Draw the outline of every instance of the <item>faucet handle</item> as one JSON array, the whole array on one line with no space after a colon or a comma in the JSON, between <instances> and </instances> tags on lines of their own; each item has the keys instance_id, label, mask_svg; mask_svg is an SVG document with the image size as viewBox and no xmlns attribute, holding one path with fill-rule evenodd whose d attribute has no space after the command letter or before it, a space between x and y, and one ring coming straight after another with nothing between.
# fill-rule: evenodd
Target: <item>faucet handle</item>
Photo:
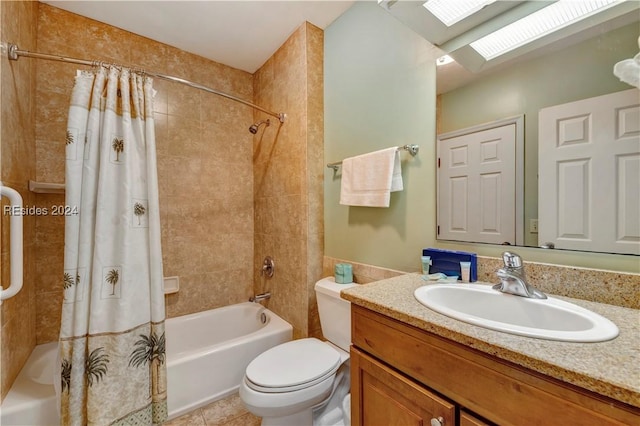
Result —
<instances>
[{"instance_id":1,"label":"faucet handle","mask_svg":"<svg viewBox=\"0 0 640 426\"><path fill-rule=\"evenodd\" d=\"M502 253L503 263L504 261L504 266L510 268L517 268L522 267L522 261L521 257L517 254L512 252L507 252Z\"/></svg>"},{"instance_id":2,"label":"faucet handle","mask_svg":"<svg viewBox=\"0 0 640 426\"><path fill-rule=\"evenodd\" d=\"M261 267L260 275L264 275L268 278L272 278L274 276L275 270L275 263L273 259L269 256L266 256L263 262L262 269Z\"/></svg>"}]
</instances>

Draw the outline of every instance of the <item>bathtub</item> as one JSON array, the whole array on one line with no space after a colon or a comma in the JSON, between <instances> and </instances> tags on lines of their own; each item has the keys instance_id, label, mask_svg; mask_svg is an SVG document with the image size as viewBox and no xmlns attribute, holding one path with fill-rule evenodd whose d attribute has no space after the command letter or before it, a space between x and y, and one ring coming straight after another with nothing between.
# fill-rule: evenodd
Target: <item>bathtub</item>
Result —
<instances>
[{"instance_id":1,"label":"bathtub","mask_svg":"<svg viewBox=\"0 0 640 426\"><path fill-rule=\"evenodd\" d=\"M246 302L225 307L169 319L165 323L167 342L167 374L169 419L173 418L236 392L247 366L257 355L274 346L292 339L292 326L276 315L258 304ZM56 399L53 384L53 367L56 359L57 341L36 346L0 407L0 425L59 425Z\"/></svg>"}]
</instances>

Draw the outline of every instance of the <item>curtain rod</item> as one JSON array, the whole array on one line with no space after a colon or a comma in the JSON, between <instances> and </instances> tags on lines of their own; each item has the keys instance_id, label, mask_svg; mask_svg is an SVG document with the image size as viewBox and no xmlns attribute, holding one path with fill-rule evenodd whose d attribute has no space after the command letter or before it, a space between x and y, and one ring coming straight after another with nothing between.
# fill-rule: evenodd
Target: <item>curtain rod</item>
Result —
<instances>
[{"instance_id":1,"label":"curtain rod","mask_svg":"<svg viewBox=\"0 0 640 426\"><path fill-rule=\"evenodd\" d=\"M198 89L224 97L258 110L275 117L283 124L286 118L286 113L276 113L237 97L182 78L148 71L135 67L126 67L135 71L139 71L145 74L162 79L179 83ZM9 42L6 46L8 59L17 61L21 56L25 57L63 62L92 66L109 65L121 66L122 65L99 61L80 59L48 54L20 50L18 46Z\"/></svg>"}]
</instances>

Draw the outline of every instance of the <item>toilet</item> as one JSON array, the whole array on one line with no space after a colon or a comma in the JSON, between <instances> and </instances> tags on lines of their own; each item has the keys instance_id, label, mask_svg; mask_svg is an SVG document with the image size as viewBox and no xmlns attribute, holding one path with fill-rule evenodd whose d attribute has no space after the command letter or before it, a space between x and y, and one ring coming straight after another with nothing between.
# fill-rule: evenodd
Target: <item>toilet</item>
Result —
<instances>
[{"instance_id":1,"label":"toilet","mask_svg":"<svg viewBox=\"0 0 640 426\"><path fill-rule=\"evenodd\" d=\"M348 425L342 418L344 413L343 402L348 401L349 379L349 347L351 343L351 325L350 302L340 298L340 291L351 287L356 284L337 284L332 276L316 282L315 288L319 313L323 335L328 341L322 341L315 338L307 338L291 341L274 347L257 356L247 367L239 389L240 397L248 411L262 418L262 426L310 426L314 423L336 425Z\"/></svg>"}]
</instances>

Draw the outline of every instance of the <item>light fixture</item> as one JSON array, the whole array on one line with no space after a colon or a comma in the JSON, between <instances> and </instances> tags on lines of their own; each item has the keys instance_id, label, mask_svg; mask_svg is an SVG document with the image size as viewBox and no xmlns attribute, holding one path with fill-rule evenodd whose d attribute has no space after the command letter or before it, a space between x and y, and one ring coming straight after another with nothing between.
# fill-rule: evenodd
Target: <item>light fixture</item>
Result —
<instances>
[{"instance_id":1,"label":"light fixture","mask_svg":"<svg viewBox=\"0 0 640 426\"><path fill-rule=\"evenodd\" d=\"M440 66L448 64L452 62L454 62L454 60L451 56L447 55L443 55L436 60L436 66Z\"/></svg>"},{"instance_id":2,"label":"light fixture","mask_svg":"<svg viewBox=\"0 0 640 426\"><path fill-rule=\"evenodd\" d=\"M446 25L450 27L456 23L477 12L487 5L488 5L496 1L494 0L458 0L454 1L450 0L429 0L423 4L424 7Z\"/></svg>"},{"instance_id":3,"label":"light fixture","mask_svg":"<svg viewBox=\"0 0 640 426\"><path fill-rule=\"evenodd\" d=\"M490 60L560 29L593 15L626 0L586 0L582 1L568 0L560 0L483 37L471 43L469 45L487 60Z\"/></svg>"}]
</instances>

